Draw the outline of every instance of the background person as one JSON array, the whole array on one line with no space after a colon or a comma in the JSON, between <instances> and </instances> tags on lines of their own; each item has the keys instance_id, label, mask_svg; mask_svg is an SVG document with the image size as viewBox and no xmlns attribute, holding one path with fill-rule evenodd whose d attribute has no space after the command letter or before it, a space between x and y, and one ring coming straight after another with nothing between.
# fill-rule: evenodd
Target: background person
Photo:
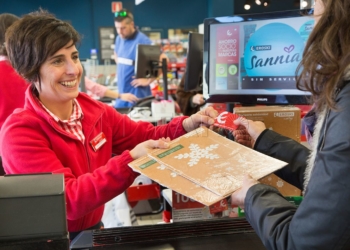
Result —
<instances>
[{"instance_id":1,"label":"background person","mask_svg":"<svg viewBox=\"0 0 350 250\"><path fill-rule=\"evenodd\" d=\"M290 203L274 188L261 184L247 175L243 183L243 187L231 195L232 204L244 208L246 218L253 227L267 249L350 249L350 134L348 129L350 122L350 21L349 17L350 9L350 1L344 0L316 0L314 9L315 25L313 30L308 39L301 63L298 68L301 74L297 78L297 84L298 88L310 91L314 100L315 110L317 119L311 144L311 151L299 143L265 128L263 123L241 119L237 121L242 127L234 132L237 141L248 146L253 146L258 151L289 163L286 167L276 172L278 176L290 183L303 190L304 198L298 208Z\"/></svg>"},{"instance_id":2,"label":"background person","mask_svg":"<svg viewBox=\"0 0 350 250\"><path fill-rule=\"evenodd\" d=\"M0 90L0 131L3 124L8 116L16 109L24 106L24 94L26 89L29 85L23 78L16 73L11 64L8 60L7 54L5 46L5 33L8 27L20 18L12 14L4 13L0 15ZM2 165L1 153L0 156L0 176L5 175Z\"/></svg>"},{"instance_id":3,"label":"background person","mask_svg":"<svg viewBox=\"0 0 350 250\"><path fill-rule=\"evenodd\" d=\"M168 124L155 127L149 122L135 122L105 104L94 100L84 93L79 92L79 85L83 71L76 46L79 41L79 35L71 25L56 18L52 15L42 10L24 16L7 30L5 38L8 55L15 70L31 83L25 94L25 106L9 116L4 124L0 133L0 153L3 157L4 168L7 174L48 173L64 173L68 229L72 240L81 230L92 228L100 228L105 203L126 190L131 185L138 174L128 167L128 163L145 155L152 148L168 148L167 142L200 126L213 124L217 112L211 108L201 111L190 117L176 117ZM112 154L117 155L111 158Z\"/></svg>"},{"instance_id":4,"label":"background person","mask_svg":"<svg viewBox=\"0 0 350 250\"><path fill-rule=\"evenodd\" d=\"M0 89L1 87L0 96L0 131L4 122L9 115L16 109L24 106L24 94L26 89L29 85L21 76L16 73L8 59L6 50L5 45L5 33L8 27L20 18L12 14L4 13L0 15Z\"/></svg>"},{"instance_id":5,"label":"background person","mask_svg":"<svg viewBox=\"0 0 350 250\"><path fill-rule=\"evenodd\" d=\"M203 97L202 90L198 90L186 91L184 90L185 78L186 72L185 72L177 88L176 93L176 100L180 107L181 111L183 115L191 115L199 111L201 106L205 105L205 101Z\"/></svg>"},{"instance_id":6,"label":"background person","mask_svg":"<svg viewBox=\"0 0 350 250\"><path fill-rule=\"evenodd\" d=\"M116 29L118 34L115 41L114 58L117 64L117 81L118 91L120 94L131 93L139 98L143 98L152 95L151 90L149 85L154 81L154 77L149 79L143 78L135 79L135 70L134 65L136 57L136 49L138 44L152 44L151 40L144 34L135 27L133 15L130 11L123 9L121 11L115 12L115 16L114 20ZM127 107L131 107L132 103L120 99L116 99L115 108Z\"/></svg>"}]
</instances>

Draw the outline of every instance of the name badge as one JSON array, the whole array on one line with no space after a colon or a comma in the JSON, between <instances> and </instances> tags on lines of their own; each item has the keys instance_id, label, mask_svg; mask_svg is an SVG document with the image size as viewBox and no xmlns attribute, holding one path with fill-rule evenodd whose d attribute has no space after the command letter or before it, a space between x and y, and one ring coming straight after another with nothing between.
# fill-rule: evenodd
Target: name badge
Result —
<instances>
[{"instance_id":1,"label":"name badge","mask_svg":"<svg viewBox=\"0 0 350 250\"><path fill-rule=\"evenodd\" d=\"M95 152L101 148L107 141L104 133L102 132L100 132L95 138L90 141L90 143L92 147Z\"/></svg>"},{"instance_id":2,"label":"name badge","mask_svg":"<svg viewBox=\"0 0 350 250\"><path fill-rule=\"evenodd\" d=\"M132 60L131 59L118 57L117 59L117 63L122 64L123 64L127 65L132 66L134 65L134 61Z\"/></svg>"}]
</instances>

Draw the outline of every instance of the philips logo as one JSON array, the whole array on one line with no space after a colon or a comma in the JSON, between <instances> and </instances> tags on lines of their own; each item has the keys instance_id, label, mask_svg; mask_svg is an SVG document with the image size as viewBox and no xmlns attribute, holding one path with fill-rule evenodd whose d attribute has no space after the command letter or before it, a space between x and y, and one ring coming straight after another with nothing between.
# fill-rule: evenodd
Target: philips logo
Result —
<instances>
[{"instance_id":1,"label":"philips logo","mask_svg":"<svg viewBox=\"0 0 350 250\"><path fill-rule=\"evenodd\" d=\"M269 100L266 98L257 98L257 101L263 102L267 102Z\"/></svg>"},{"instance_id":2,"label":"philips logo","mask_svg":"<svg viewBox=\"0 0 350 250\"><path fill-rule=\"evenodd\" d=\"M294 112L277 112L279 113L274 113L274 117L294 117Z\"/></svg>"}]
</instances>

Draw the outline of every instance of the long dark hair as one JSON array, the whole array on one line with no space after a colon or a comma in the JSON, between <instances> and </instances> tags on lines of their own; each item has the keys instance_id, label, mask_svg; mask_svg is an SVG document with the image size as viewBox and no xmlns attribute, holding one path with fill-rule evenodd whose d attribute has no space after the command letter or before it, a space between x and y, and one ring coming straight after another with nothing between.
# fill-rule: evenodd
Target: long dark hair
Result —
<instances>
[{"instance_id":1,"label":"long dark hair","mask_svg":"<svg viewBox=\"0 0 350 250\"><path fill-rule=\"evenodd\" d=\"M350 0L318 0L324 2L324 11L309 37L303 54L303 58L297 69L297 73L301 72L297 78L297 88L309 91L313 94L313 99L317 110L326 105L333 109L335 108L334 95L334 91L343 83L343 79L350 65L350 21L349 17L350 9Z\"/></svg>"}]
</instances>

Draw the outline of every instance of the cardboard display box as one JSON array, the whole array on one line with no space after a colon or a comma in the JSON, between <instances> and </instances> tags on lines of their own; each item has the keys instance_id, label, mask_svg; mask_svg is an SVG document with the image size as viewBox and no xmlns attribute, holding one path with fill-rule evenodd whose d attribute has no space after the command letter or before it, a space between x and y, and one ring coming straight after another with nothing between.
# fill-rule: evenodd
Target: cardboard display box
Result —
<instances>
[{"instance_id":1,"label":"cardboard display box","mask_svg":"<svg viewBox=\"0 0 350 250\"><path fill-rule=\"evenodd\" d=\"M264 122L267 128L276 131L276 132L300 142L301 130L301 112L299 108L292 106L254 106L252 107L238 107L234 108L234 113L241 115L251 120Z\"/></svg>"},{"instance_id":2,"label":"cardboard display box","mask_svg":"<svg viewBox=\"0 0 350 250\"><path fill-rule=\"evenodd\" d=\"M237 217L232 215L233 209L229 203L226 198L225 198L218 202L210 206L206 206L183 195L175 191L172 191L172 218L173 222L201 220L220 218L227 217Z\"/></svg>"},{"instance_id":3,"label":"cardboard display box","mask_svg":"<svg viewBox=\"0 0 350 250\"><path fill-rule=\"evenodd\" d=\"M285 181L274 174L271 174L259 180L261 183L272 186L278 189L280 193L284 196L300 196L301 194L301 190Z\"/></svg>"},{"instance_id":4,"label":"cardboard display box","mask_svg":"<svg viewBox=\"0 0 350 250\"><path fill-rule=\"evenodd\" d=\"M257 121L261 121L265 123L266 127L278 133L293 139L300 142L301 132L301 112L299 108L292 106L254 106L252 107L240 107L234 108L234 113L241 115L251 120ZM283 196L300 196L301 192L299 189L283 180L273 174L271 174L260 180L258 180L262 183L273 186L279 190Z\"/></svg>"}]
</instances>

